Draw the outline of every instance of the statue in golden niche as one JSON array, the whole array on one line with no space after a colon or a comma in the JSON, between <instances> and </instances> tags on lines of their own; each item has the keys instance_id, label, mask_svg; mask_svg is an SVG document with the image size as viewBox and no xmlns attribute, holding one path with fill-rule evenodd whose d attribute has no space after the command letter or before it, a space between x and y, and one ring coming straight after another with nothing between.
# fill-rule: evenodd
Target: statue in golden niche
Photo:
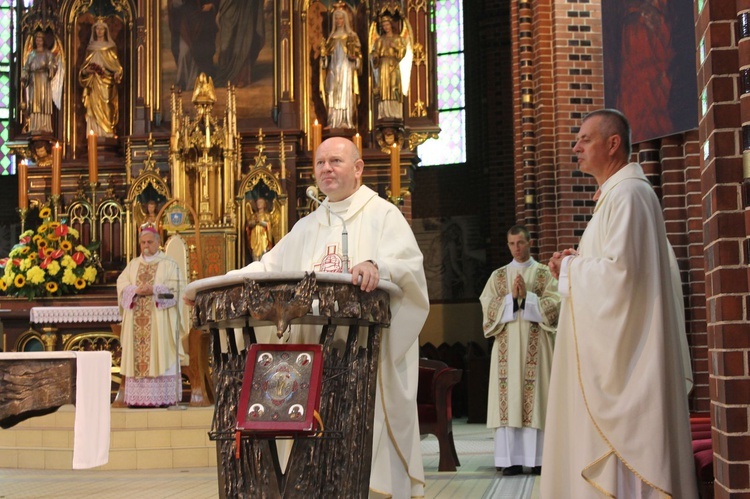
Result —
<instances>
[{"instance_id":1,"label":"statue in golden niche","mask_svg":"<svg viewBox=\"0 0 750 499\"><path fill-rule=\"evenodd\" d=\"M252 201L247 201L246 206L247 220L245 228L247 247L251 255L253 261L258 261L266 252L272 248L275 242L273 227L273 218L267 207L269 203L264 197L259 197L255 202L255 210L252 209Z\"/></svg>"},{"instance_id":2,"label":"statue in golden niche","mask_svg":"<svg viewBox=\"0 0 750 499\"><path fill-rule=\"evenodd\" d=\"M378 104L377 119L403 119L403 107L404 97L408 91L412 59L412 36L410 26L406 19L400 20L402 26L400 33L396 31L397 18L384 11L379 18L379 29L374 22L370 29L370 61L373 71L373 94L376 98Z\"/></svg>"},{"instance_id":3,"label":"statue in golden niche","mask_svg":"<svg viewBox=\"0 0 750 499\"><path fill-rule=\"evenodd\" d=\"M117 48L109 33L109 28L102 18L98 18L92 27L91 38L86 50L86 57L79 73L79 81L83 88L83 103L86 110L86 125L88 131L93 131L98 137L115 137L117 124L119 119L118 86L122 79L123 70L117 55Z\"/></svg>"},{"instance_id":4,"label":"statue in golden niche","mask_svg":"<svg viewBox=\"0 0 750 499\"><path fill-rule=\"evenodd\" d=\"M32 135L47 134L53 133L52 121L53 113L53 102L56 107L60 108L63 75L64 71L62 65L62 48L56 38L53 50L48 47L45 32L38 29L26 42L25 55L20 78L22 87L25 91L22 95L22 105L26 112L28 132Z\"/></svg>"},{"instance_id":5,"label":"statue in golden niche","mask_svg":"<svg viewBox=\"0 0 750 499\"><path fill-rule=\"evenodd\" d=\"M352 30L348 12L344 8L344 3L338 3L333 13L333 27L329 36L321 46L321 70L320 74L321 82L321 96L328 111L328 127L333 128L341 128L352 129L356 128L356 112L359 101L359 87L358 76L361 72L361 65L362 57L360 41L356 33Z\"/></svg>"}]
</instances>

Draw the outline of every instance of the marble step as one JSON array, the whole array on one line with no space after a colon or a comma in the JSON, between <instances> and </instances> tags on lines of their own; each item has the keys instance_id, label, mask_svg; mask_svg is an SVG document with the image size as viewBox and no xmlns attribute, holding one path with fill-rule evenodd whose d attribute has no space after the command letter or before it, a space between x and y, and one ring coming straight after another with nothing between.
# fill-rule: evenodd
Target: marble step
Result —
<instances>
[{"instance_id":1,"label":"marble step","mask_svg":"<svg viewBox=\"0 0 750 499\"><path fill-rule=\"evenodd\" d=\"M152 409L111 409L111 426L109 464L96 469L107 470L173 469L208 467L216 465L215 443L208 438L214 407L191 407L184 410ZM0 468L68 470L72 468L73 434L75 407L67 404L54 413L29 419L9 429L0 429Z\"/></svg>"}]
</instances>

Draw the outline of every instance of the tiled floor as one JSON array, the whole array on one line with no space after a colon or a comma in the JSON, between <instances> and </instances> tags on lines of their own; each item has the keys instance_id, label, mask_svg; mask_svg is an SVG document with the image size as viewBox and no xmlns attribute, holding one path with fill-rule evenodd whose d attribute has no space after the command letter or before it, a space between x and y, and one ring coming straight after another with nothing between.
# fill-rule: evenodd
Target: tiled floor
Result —
<instances>
[{"instance_id":1,"label":"tiled floor","mask_svg":"<svg viewBox=\"0 0 750 499\"><path fill-rule=\"evenodd\" d=\"M139 497L145 499L158 498L205 499L218 497L216 468L188 468L175 470L106 471L98 470L73 471L6 469L0 469L0 499L11 498L95 498L106 499ZM461 465L458 472L437 472L439 458L437 441L431 436L424 439L422 445L427 486L425 497L431 499L484 498L491 499L532 499L538 497L538 481L531 475L504 477L497 473L493 465L493 446L492 433L483 425L471 425L459 420L454 422L454 438Z\"/></svg>"}]
</instances>

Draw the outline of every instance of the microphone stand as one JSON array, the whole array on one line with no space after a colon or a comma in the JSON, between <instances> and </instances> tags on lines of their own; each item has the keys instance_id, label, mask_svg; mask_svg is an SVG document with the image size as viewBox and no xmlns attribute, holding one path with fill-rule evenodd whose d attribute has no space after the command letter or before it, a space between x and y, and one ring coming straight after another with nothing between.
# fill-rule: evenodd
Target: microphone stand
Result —
<instances>
[{"instance_id":1,"label":"microphone stand","mask_svg":"<svg viewBox=\"0 0 750 499\"><path fill-rule=\"evenodd\" d=\"M312 200L317 204L324 207L327 211L329 215L333 215L341 221L342 225L342 249L343 269L343 273L349 273L348 243L348 233L344 219L339 215L331 211L329 207L320 201L317 196L318 191L315 186L311 186L306 189L306 196Z\"/></svg>"}]
</instances>

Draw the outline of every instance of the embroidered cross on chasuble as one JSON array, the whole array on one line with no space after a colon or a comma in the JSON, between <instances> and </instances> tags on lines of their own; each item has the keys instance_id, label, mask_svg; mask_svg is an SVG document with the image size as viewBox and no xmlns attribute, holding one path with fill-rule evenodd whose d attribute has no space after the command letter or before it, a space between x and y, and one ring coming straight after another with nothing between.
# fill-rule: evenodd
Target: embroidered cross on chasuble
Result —
<instances>
[{"instance_id":1,"label":"embroidered cross on chasuble","mask_svg":"<svg viewBox=\"0 0 750 499\"><path fill-rule=\"evenodd\" d=\"M343 273L343 259L339 252L339 243L331 243L326 246L326 253L320 263L313 265L313 270L316 272Z\"/></svg>"}]
</instances>

